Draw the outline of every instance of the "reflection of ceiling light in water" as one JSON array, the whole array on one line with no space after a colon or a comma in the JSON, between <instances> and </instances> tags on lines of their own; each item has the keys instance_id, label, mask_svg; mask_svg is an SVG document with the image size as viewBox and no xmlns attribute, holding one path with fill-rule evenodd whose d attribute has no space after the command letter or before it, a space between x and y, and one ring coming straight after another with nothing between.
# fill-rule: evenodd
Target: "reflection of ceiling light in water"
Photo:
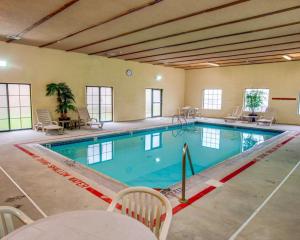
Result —
<instances>
[{"instance_id":1,"label":"reflection of ceiling light in water","mask_svg":"<svg viewBox=\"0 0 300 240\"><path fill-rule=\"evenodd\" d=\"M155 160L156 162L160 162L160 158L156 158Z\"/></svg>"},{"instance_id":2,"label":"reflection of ceiling light in water","mask_svg":"<svg viewBox=\"0 0 300 240\"><path fill-rule=\"evenodd\" d=\"M287 55L284 55L281 57L285 58L285 59L290 61L291 60L293 59L291 57Z\"/></svg>"}]
</instances>

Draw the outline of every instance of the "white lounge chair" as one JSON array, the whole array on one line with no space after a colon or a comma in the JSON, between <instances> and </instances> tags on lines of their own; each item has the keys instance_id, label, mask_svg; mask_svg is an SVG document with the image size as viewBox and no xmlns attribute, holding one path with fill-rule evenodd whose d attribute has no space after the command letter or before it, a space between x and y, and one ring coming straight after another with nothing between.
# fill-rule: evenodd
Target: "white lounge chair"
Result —
<instances>
[{"instance_id":1,"label":"white lounge chair","mask_svg":"<svg viewBox=\"0 0 300 240\"><path fill-rule=\"evenodd\" d=\"M63 134L64 133L64 129L61 125L60 127L57 122L52 120L50 113L47 109L37 109L36 112L37 118L37 122L35 125L35 129L37 130L41 129L43 131L47 134L49 130L57 130L59 134Z\"/></svg>"},{"instance_id":2,"label":"white lounge chair","mask_svg":"<svg viewBox=\"0 0 300 240\"><path fill-rule=\"evenodd\" d=\"M259 118L257 121L257 125L261 124L265 124L271 126L275 121L275 111L271 108L267 108L265 113L261 116Z\"/></svg>"},{"instance_id":3,"label":"white lounge chair","mask_svg":"<svg viewBox=\"0 0 300 240\"><path fill-rule=\"evenodd\" d=\"M134 218L141 222L151 229L152 232L156 235L159 240L165 240L167 236L171 222L172 216L172 208L170 203L168 199L163 195L157 191L153 189L144 187L132 187L123 190L119 192L110 205L107 210L112 212L121 206L121 213ZM165 219L162 219L162 216L165 216Z\"/></svg>"},{"instance_id":4,"label":"white lounge chair","mask_svg":"<svg viewBox=\"0 0 300 240\"><path fill-rule=\"evenodd\" d=\"M79 108L77 109L80 123L81 124L92 127L93 126L99 126L97 127L102 128L104 124L105 123L97 121L97 119L91 118L87 109L88 108Z\"/></svg>"},{"instance_id":5,"label":"white lounge chair","mask_svg":"<svg viewBox=\"0 0 300 240\"><path fill-rule=\"evenodd\" d=\"M224 118L225 122L230 121L235 121L240 120L241 116L242 116L242 112L243 112L241 107L239 106L238 106L234 108L232 113L225 117Z\"/></svg>"},{"instance_id":6,"label":"white lounge chair","mask_svg":"<svg viewBox=\"0 0 300 240\"><path fill-rule=\"evenodd\" d=\"M0 239L16 229L21 224L17 224L15 220L14 221L15 218L19 220L22 224L27 225L25 224L29 224L35 222L21 211L15 208L7 206L0 206Z\"/></svg>"}]
</instances>

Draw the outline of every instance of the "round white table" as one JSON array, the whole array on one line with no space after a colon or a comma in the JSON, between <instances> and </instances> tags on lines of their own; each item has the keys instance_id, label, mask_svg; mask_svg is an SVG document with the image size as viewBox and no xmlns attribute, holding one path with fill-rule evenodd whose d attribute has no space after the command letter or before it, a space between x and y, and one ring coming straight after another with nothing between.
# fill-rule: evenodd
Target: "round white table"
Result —
<instances>
[{"instance_id":1,"label":"round white table","mask_svg":"<svg viewBox=\"0 0 300 240\"><path fill-rule=\"evenodd\" d=\"M32 224L24 226L11 233L1 240L80 240L120 240L118 239L127 240L157 240L154 234L146 226L134 219L117 213L97 210L88 210L84 211L79 211L69 212L51 216L37 221Z\"/></svg>"}]
</instances>

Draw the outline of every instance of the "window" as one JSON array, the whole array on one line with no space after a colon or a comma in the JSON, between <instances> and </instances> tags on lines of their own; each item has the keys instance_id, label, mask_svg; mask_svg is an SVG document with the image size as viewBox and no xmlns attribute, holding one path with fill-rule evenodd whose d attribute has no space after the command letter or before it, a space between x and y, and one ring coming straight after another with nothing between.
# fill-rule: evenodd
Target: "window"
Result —
<instances>
[{"instance_id":1,"label":"window","mask_svg":"<svg viewBox=\"0 0 300 240\"><path fill-rule=\"evenodd\" d=\"M112 141L108 141L110 142L105 142L98 144L93 144L88 146L87 152L87 156L88 164L92 164L96 163L103 162L110 160L112 160L113 156L113 145Z\"/></svg>"},{"instance_id":2,"label":"window","mask_svg":"<svg viewBox=\"0 0 300 240\"><path fill-rule=\"evenodd\" d=\"M88 86L86 90L87 106L89 113L91 117L96 119L99 121L112 121L113 117L113 112L112 114L113 108L112 102L113 93L113 89L110 87L92 87Z\"/></svg>"},{"instance_id":3,"label":"window","mask_svg":"<svg viewBox=\"0 0 300 240\"><path fill-rule=\"evenodd\" d=\"M0 87L0 131L5 131L23 129L27 129L32 128L31 101L31 90L29 84L2 84L1 82Z\"/></svg>"},{"instance_id":4,"label":"window","mask_svg":"<svg viewBox=\"0 0 300 240\"><path fill-rule=\"evenodd\" d=\"M152 133L154 134L149 134L145 135L145 149L146 151L158 148L161 146L161 133Z\"/></svg>"},{"instance_id":5,"label":"window","mask_svg":"<svg viewBox=\"0 0 300 240\"><path fill-rule=\"evenodd\" d=\"M145 90L145 94L146 100L145 98L146 107L145 105L146 111L146 118L163 116L162 115L162 89L147 89Z\"/></svg>"},{"instance_id":6,"label":"window","mask_svg":"<svg viewBox=\"0 0 300 240\"><path fill-rule=\"evenodd\" d=\"M218 110L222 109L221 108L222 100L222 90L220 89L205 89L203 95L203 109Z\"/></svg>"},{"instance_id":7,"label":"window","mask_svg":"<svg viewBox=\"0 0 300 240\"><path fill-rule=\"evenodd\" d=\"M220 131L219 129L203 128L202 146L212 148L219 149L220 147Z\"/></svg>"},{"instance_id":8,"label":"window","mask_svg":"<svg viewBox=\"0 0 300 240\"><path fill-rule=\"evenodd\" d=\"M256 111L254 112L265 112L268 106L269 98L269 89L247 89L245 90L244 103L244 110L247 111L251 112L250 108L246 107L246 100L247 94L254 92L261 92L262 96L262 105L254 110Z\"/></svg>"}]
</instances>

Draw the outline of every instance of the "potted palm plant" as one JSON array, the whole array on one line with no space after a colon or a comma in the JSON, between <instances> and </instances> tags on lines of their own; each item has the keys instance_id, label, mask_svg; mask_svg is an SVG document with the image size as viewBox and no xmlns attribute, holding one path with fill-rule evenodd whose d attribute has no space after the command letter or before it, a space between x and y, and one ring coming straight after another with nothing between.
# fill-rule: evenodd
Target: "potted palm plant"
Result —
<instances>
[{"instance_id":1,"label":"potted palm plant","mask_svg":"<svg viewBox=\"0 0 300 240\"><path fill-rule=\"evenodd\" d=\"M249 116L253 116L252 121L253 122L255 122L255 117L258 115L256 114L257 108L258 108L262 106L263 100L263 95L261 91L252 91L246 94L246 107L251 110Z\"/></svg>"},{"instance_id":2,"label":"potted palm plant","mask_svg":"<svg viewBox=\"0 0 300 240\"><path fill-rule=\"evenodd\" d=\"M57 105L56 112L60 113L60 117L59 120L70 120L70 119L67 115L67 114L69 110L74 111L76 110L75 103L75 99L71 89L66 83L51 83L46 85L46 96L51 96L56 95L57 97Z\"/></svg>"}]
</instances>

